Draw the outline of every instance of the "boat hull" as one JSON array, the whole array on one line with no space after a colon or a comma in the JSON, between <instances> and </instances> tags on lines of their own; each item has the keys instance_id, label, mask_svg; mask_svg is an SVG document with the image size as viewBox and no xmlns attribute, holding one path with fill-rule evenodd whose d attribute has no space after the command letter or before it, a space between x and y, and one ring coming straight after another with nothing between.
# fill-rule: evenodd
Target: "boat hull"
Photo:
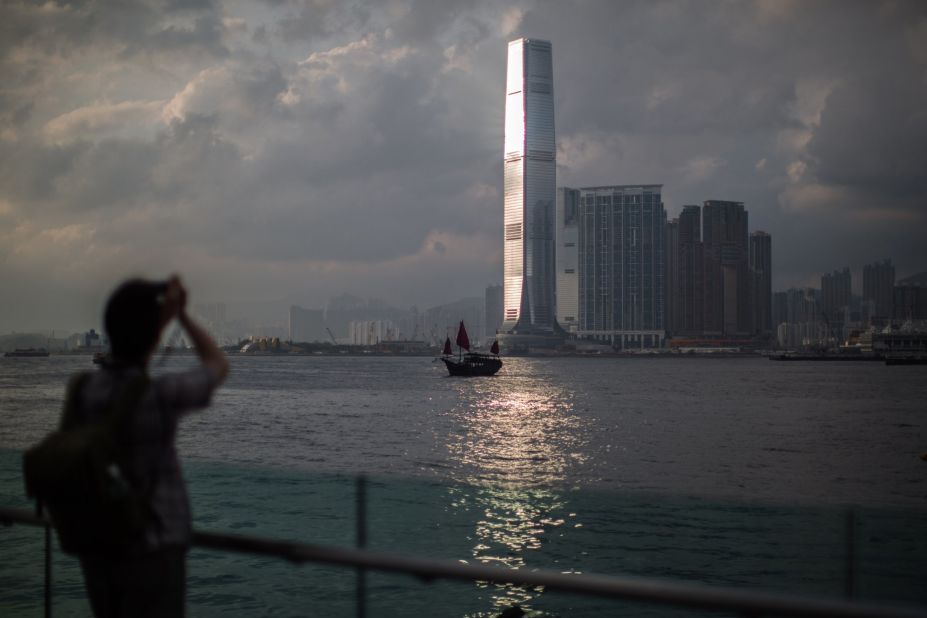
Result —
<instances>
[{"instance_id":1,"label":"boat hull","mask_svg":"<svg viewBox=\"0 0 927 618\"><path fill-rule=\"evenodd\" d=\"M500 358L484 355L466 355L463 359L445 358L441 359L446 366L451 376L469 377L484 376L491 376L496 374L502 366L502 362Z\"/></svg>"},{"instance_id":2,"label":"boat hull","mask_svg":"<svg viewBox=\"0 0 927 618\"><path fill-rule=\"evenodd\" d=\"M46 349L18 349L4 354L5 357L23 358L48 357L50 354Z\"/></svg>"}]
</instances>

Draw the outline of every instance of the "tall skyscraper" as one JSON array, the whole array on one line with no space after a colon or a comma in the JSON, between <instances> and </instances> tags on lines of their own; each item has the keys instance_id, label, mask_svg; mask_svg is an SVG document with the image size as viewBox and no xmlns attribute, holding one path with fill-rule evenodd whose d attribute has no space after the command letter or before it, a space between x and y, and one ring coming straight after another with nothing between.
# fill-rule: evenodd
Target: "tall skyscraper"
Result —
<instances>
[{"instance_id":1,"label":"tall skyscraper","mask_svg":"<svg viewBox=\"0 0 927 618\"><path fill-rule=\"evenodd\" d=\"M503 330L516 334L550 334L554 332L554 296L555 292L554 263L554 220L556 177L552 60L552 48L549 42L523 38L509 42L506 89L504 159L504 317Z\"/></svg>"},{"instance_id":2,"label":"tall skyscraper","mask_svg":"<svg viewBox=\"0 0 927 618\"><path fill-rule=\"evenodd\" d=\"M579 190L562 187L557 189L555 216L555 229L556 311L555 316L559 325L568 332L575 332L578 324L578 248L578 226Z\"/></svg>"},{"instance_id":3,"label":"tall skyscraper","mask_svg":"<svg viewBox=\"0 0 927 618\"><path fill-rule=\"evenodd\" d=\"M579 260L579 322L578 335L608 341L618 348L660 347L665 337L663 241L666 219L661 198L662 185L596 187L580 189L578 250Z\"/></svg>"},{"instance_id":4,"label":"tall skyscraper","mask_svg":"<svg viewBox=\"0 0 927 618\"><path fill-rule=\"evenodd\" d=\"M841 271L836 270L832 273L824 274L821 279L822 311L835 329L838 323L842 325L845 306L849 306L851 302L851 287L852 279L850 269L846 267Z\"/></svg>"},{"instance_id":5,"label":"tall skyscraper","mask_svg":"<svg viewBox=\"0 0 927 618\"><path fill-rule=\"evenodd\" d=\"M664 319L668 338L679 333L680 325L679 295L680 287L678 279L679 275L679 221L677 217L666 223L664 233Z\"/></svg>"},{"instance_id":6,"label":"tall skyscraper","mask_svg":"<svg viewBox=\"0 0 927 618\"><path fill-rule=\"evenodd\" d=\"M872 308L875 316L883 318L892 317L893 290L895 283L895 269L890 259L865 265L863 269L863 302L872 302Z\"/></svg>"},{"instance_id":7,"label":"tall skyscraper","mask_svg":"<svg viewBox=\"0 0 927 618\"><path fill-rule=\"evenodd\" d=\"M703 329L703 306L704 302L703 287L704 254L701 238L701 215L699 206L690 205L684 206L679 218L678 240L679 244L677 263L678 264L676 301L677 311L677 334L700 335Z\"/></svg>"},{"instance_id":8,"label":"tall skyscraper","mask_svg":"<svg viewBox=\"0 0 927 618\"><path fill-rule=\"evenodd\" d=\"M753 309L750 300L750 281L748 261L748 214L742 202L710 200L704 202L703 208L704 284L704 330L707 335L750 335Z\"/></svg>"},{"instance_id":9,"label":"tall skyscraper","mask_svg":"<svg viewBox=\"0 0 927 618\"><path fill-rule=\"evenodd\" d=\"M772 265L771 248L771 237L768 233L761 231L755 231L750 235L749 256L749 264L753 285L752 301L754 317L753 321L754 333L770 333L772 329L771 312L772 308L771 269Z\"/></svg>"}]
</instances>

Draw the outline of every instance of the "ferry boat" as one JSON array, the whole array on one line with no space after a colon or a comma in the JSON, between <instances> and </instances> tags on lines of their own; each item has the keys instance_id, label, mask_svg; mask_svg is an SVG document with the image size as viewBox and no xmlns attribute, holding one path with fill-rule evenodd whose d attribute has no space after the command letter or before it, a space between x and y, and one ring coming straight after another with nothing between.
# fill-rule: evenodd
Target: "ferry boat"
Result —
<instances>
[{"instance_id":1,"label":"ferry boat","mask_svg":"<svg viewBox=\"0 0 927 618\"><path fill-rule=\"evenodd\" d=\"M496 374L502 366L502 362L498 355L499 351L498 341L494 341L489 354L474 352L470 352L470 342L463 321L460 321L456 342L458 347L458 356L454 358L449 337L445 341L441 359L446 366L451 376L471 377L476 376L491 376Z\"/></svg>"},{"instance_id":2,"label":"ferry boat","mask_svg":"<svg viewBox=\"0 0 927 618\"><path fill-rule=\"evenodd\" d=\"M44 348L29 348L25 349L16 349L4 354L5 357L47 357L50 355L49 351Z\"/></svg>"}]
</instances>

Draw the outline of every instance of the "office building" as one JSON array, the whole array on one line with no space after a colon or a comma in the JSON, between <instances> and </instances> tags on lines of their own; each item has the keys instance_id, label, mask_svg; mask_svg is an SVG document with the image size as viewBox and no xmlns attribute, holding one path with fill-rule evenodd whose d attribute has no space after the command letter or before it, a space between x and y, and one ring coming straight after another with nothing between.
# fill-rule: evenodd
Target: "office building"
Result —
<instances>
[{"instance_id":1,"label":"office building","mask_svg":"<svg viewBox=\"0 0 927 618\"><path fill-rule=\"evenodd\" d=\"M895 283L895 269L890 259L865 265L863 269L863 294L862 298L864 303L870 303L869 307L872 317L886 318L892 316L893 298L893 290Z\"/></svg>"},{"instance_id":2,"label":"office building","mask_svg":"<svg viewBox=\"0 0 927 618\"><path fill-rule=\"evenodd\" d=\"M902 324L906 322L921 322L927 319L927 285L923 284L915 277L908 280L902 281L893 288L893 317L896 324Z\"/></svg>"},{"instance_id":3,"label":"office building","mask_svg":"<svg viewBox=\"0 0 927 618\"><path fill-rule=\"evenodd\" d=\"M677 217L666 223L664 235L664 318L668 338L679 333L679 284L678 280L679 270L679 221Z\"/></svg>"},{"instance_id":4,"label":"office building","mask_svg":"<svg viewBox=\"0 0 927 618\"><path fill-rule=\"evenodd\" d=\"M821 315L819 299L820 295L818 290L810 288L793 289L776 293L776 313L783 312L776 318L780 321L775 326L778 343L783 348L819 347L826 338L826 330L821 320Z\"/></svg>"},{"instance_id":5,"label":"office building","mask_svg":"<svg viewBox=\"0 0 927 618\"><path fill-rule=\"evenodd\" d=\"M513 334L553 334L555 330L554 225L556 174L552 64L552 48L549 42L523 38L509 42L506 87L504 153L504 330Z\"/></svg>"},{"instance_id":6,"label":"office building","mask_svg":"<svg viewBox=\"0 0 927 618\"><path fill-rule=\"evenodd\" d=\"M772 332L773 326L771 317L772 307L772 280L771 276L772 262L771 237L768 233L761 231L756 231L750 234L749 259L749 265L753 287L752 294L753 316L753 332L762 334Z\"/></svg>"},{"instance_id":7,"label":"office building","mask_svg":"<svg viewBox=\"0 0 927 618\"><path fill-rule=\"evenodd\" d=\"M579 190L561 187L557 189L555 216L555 265L556 277L555 304L556 308L555 317L561 328L570 333L575 333L578 326L579 299L578 294L578 226Z\"/></svg>"},{"instance_id":8,"label":"office building","mask_svg":"<svg viewBox=\"0 0 927 618\"><path fill-rule=\"evenodd\" d=\"M693 205L686 205L679 216L678 241L677 274L675 278L677 283L676 300L676 326L674 333L688 336L701 335L703 328L703 305L704 301L703 288L704 253L701 238L701 216L700 207Z\"/></svg>"},{"instance_id":9,"label":"office building","mask_svg":"<svg viewBox=\"0 0 927 618\"><path fill-rule=\"evenodd\" d=\"M822 311L827 321L834 325L842 325L846 307L851 304L851 288L852 278L849 268L844 268L843 270L825 274L821 277Z\"/></svg>"},{"instance_id":10,"label":"office building","mask_svg":"<svg viewBox=\"0 0 927 618\"><path fill-rule=\"evenodd\" d=\"M664 253L663 240L666 218L661 199L662 185L637 185L633 186L606 186L580 189L578 246L579 304L578 336L611 342L613 346L623 348L661 347L665 336L664 305Z\"/></svg>"},{"instance_id":11,"label":"office building","mask_svg":"<svg viewBox=\"0 0 927 618\"><path fill-rule=\"evenodd\" d=\"M704 314L704 334L712 336L745 336L752 333L753 310L750 295L751 287L748 260L748 214L742 202L710 200L704 202L702 214L702 239L704 254Z\"/></svg>"},{"instance_id":12,"label":"office building","mask_svg":"<svg viewBox=\"0 0 927 618\"><path fill-rule=\"evenodd\" d=\"M387 320L361 320L349 322L348 328L350 341L351 345L361 345L365 346L376 345L383 342L395 341L397 332L395 327L391 321Z\"/></svg>"}]
</instances>

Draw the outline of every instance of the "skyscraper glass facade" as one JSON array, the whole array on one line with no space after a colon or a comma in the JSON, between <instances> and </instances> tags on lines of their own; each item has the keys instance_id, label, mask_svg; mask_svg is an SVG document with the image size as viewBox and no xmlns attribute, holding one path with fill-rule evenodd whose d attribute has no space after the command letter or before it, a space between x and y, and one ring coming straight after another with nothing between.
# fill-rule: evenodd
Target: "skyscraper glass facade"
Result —
<instances>
[{"instance_id":1,"label":"skyscraper glass facade","mask_svg":"<svg viewBox=\"0 0 927 618\"><path fill-rule=\"evenodd\" d=\"M752 297L754 316L754 333L772 333L773 326L771 316L772 290L771 276L772 254L771 237L768 233L761 231L756 231L750 234L749 263L753 285L753 292Z\"/></svg>"},{"instance_id":2,"label":"skyscraper glass facade","mask_svg":"<svg viewBox=\"0 0 927 618\"><path fill-rule=\"evenodd\" d=\"M555 232L556 245L556 300L556 321L566 332L575 332L578 325L578 309L579 305L578 294L578 230L579 190L562 187L557 189Z\"/></svg>"},{"instance_id":3,"label":"skyscraper glass facade","mask_svg":"<svg viewBox=\"0 0 927 618\"><path fill-rule=\"evenodd\" d=\"M504 155L504 331L516 333L552 333L554 325L554 218L556 178L552 61L552 48L549 42L530 39L519 39L509 43L506 89Z\"/></svg>"},{"instance_id":4,"label":"skyscraper glass facade","mask_svg":"<svg viewBox=\"0 0 927 618\"><path fill-rule=\"evenodd\" d=\"M753 306L751 302L748 239L748 214L742 202L710 200L703 203L702 222L703 226L702 237L704 256L704 307L703 318L705 335L744 336L751 334L753 322Z\"/></svg>"},{"instance_id":5,"label":"skyscraper glass facade","mask_svg":"<svg viewBox=\"0 0 927 618\"><path fill-rule=\"evenodd\" d=\"M578 249L579 265L579 335L608 341L620 348L655 347L661 346L665 337L664 302L664 234L666 219L661 198L662 185L597 187L580 189Z\"/></svg>"}]
</instances>

